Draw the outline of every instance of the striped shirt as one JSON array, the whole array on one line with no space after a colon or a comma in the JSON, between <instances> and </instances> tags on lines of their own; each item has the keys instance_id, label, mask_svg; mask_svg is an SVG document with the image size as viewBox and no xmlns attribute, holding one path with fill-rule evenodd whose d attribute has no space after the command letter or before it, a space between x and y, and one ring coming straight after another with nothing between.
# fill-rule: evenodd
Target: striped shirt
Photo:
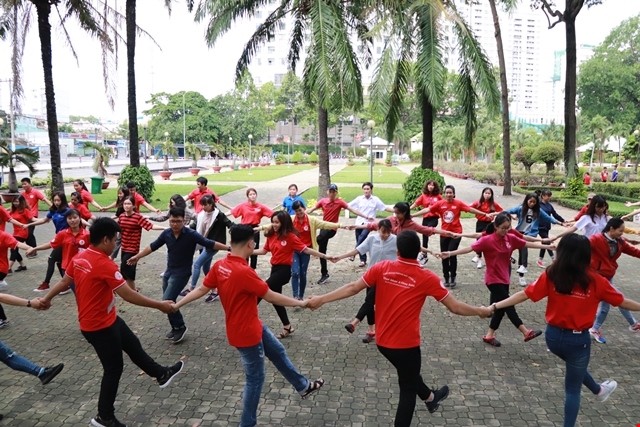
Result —
<instances>
[{"instance_id":1,"label":"striped shirt","mask_svg":"<svg viewBox=\"0 0 640 427\"><path fill-rule=\"evenodd\" d=\"M142 232L143 227L147 231L153 229L153 224L140 214L135 212L129 217L125 212L118 217L118 221L121 229L121 246L122 252L132 253L135 254L139 252Z\"/></svg>"}]
</instances>

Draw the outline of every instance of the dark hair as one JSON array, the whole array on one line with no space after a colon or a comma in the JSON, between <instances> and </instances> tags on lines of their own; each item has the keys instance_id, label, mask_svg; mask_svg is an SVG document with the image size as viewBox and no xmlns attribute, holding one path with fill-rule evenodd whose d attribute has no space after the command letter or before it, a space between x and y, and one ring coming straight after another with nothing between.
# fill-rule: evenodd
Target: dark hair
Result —
<instances>
[{"instance_id":1,"label":"dark hair","mask_svg":"<svg viewBox=\"0 0 640 427\"><path fill-rule=\"evenodd\" d=\"M410 215L410 205L406 202L397 202L393 207L393 208L398 210L400 212L399 213L403 214L403 221L407 220L407 219L411 220Z\"/></svg>"},{"instance_id":2,"label":"dark hair","mask_svg":"<svg viewBox=\"0 0 640 427\"><path fill-rule=\"evenodd\" d=\"M244 243L254 239L254 233L253 229L250 225L242 224L235 224L229 229L230 235L230 241L232 245Z\"/></svg>"},{"instance_id":3,"label":"dark hair","mask_svg":"<svg viewBox=\"0 0 640 427\"><path fill-rule=\"evenodd\" d=\"M179 194L175 194L170 197L170 201L172 200L174 203L173 207L180 208L181 208L186 211L186 202L184 198L184 197Z\"/></svg>"},{"instance_id":4,"label":"dark hair","mask_svg":"<svg viewBox=\"0 0 640 427\"><path fill-rule=\"evenodd\" d=\"M67 218L75 215L80 217L79 211L75 209L71 208L67 210L66 210L64 214L65 218Z\"/></svg>"},{"instance_id":5,"label":"dark hair","mask_svg":"<svg viewBox=\"0 0 640 427\"><path fill-rule=\"evenodd\" d=\"M125 186L119 188L119 191L116 192L116 199L115 201L117 206L121 205L122 201L127 197L130 195L129 189ZM119 199L118 192L122 192L123 193L123 197Z\"/></svg>"},{"instance_id":6,"label":"dark hair","mask_svg":"<svg viewBox=\"0 0 640 427\"><path fill-rule=\"evenodd\" d=\"M444 188L445 193L447 189L451 189L454 195L455 198L456 191L454 186L452 185L446 185Z\"/></svg>"},{"instance_id":7,"label":"dark hair","mask_svg":"<svg viewBox=\"0 0 640 427\"><path fill-rule=\"evenodd\" d=\"M557 292L561 294L570 294L576 284L581 288L583 292L586 292L590 283L589 267L591 258L591 246L588 238L582 235L573 233L565 236L561 239L557 248L555 261L546 269L547 276L554 285Z\"/></svg>"},{"instance_id":8,"label":"dark hair","mask_svg":"<svg viewBox=\"0 0 640 427\"><path fill-rule=\"evenodd\" d=\"M585 215L590 216L593 223L595 223L596 207L606 207L603 213L606 217L608 210L609 206L606 200L603 196L599 195L594 195L590 201Z\"/></svg>"},{"instance_id":9,"label":"dark hair","mask_svg":"<svg viewBox=\"0 0 640 427\"><path fill-rule=\"evenodd\" d=\"M137 187L135 183L133 181L129 181L126 183L126 187L129 189Z\"/></svg>"},{"instance_id":10,"label":"dark hair","mask_svg":"<svg viewBox=\"0 0 640 427\"><path fill-rule=\"evenodd\" d=\"M427 180L424 185L422 191L423 194L432 196L436 196L440 194L440 190L439 185L435 180ZM434 187L433 191L429 191L428 188L429 184L433 184L435 186Z\"/></svg>"},{"instance_id":11,"label":"dark hair","mask_svg":"<svg viewBox=\"0 0 640 427\"><path fill-rule=\"evenodd\" d=\"M391 233L392 229L392 224L390 220L388 219L383 219L378 222L378 229L382 229L383 228L389 230Z\"/></svg>"},{"instance_id":12,"label":"dark hair","mask_svg":"<svg viewBox=\"0 0 640 427\"><path fill-rule=\"evenodd\" d=\"M31 179L29 177L25 177L21 179L21 183L26 183L24 182L31 184Z\"/></svg>"},{"instance_id":13,"label":"dark hair","mask_svg":"<svg viewBox=\"0 0 640 427\"><path fill-rule=\"evenodd\" d=\"M540 205L538 195L534 193L527 193L523 201L521 213L521 218L527 215L528 210L531 209L533 212L533 216L537 218L539 215L540 209ZM534 207L530 208L527 201L533 198L536 200L536 204Z\"/></svg>"},{"instance_id":14,"label":"dark hair","mask_svg":"<svg viewBox=\"0 0 640 427\"><path fill-rule=\"evenodd\" d=\"M361 187L362 188L366 187L364 186L369 186L371 190L372 189L374 188L374 187L372 182L364 182Z\"/></svg>"},{"instance_id":15,"label":"dark hair","mask_svg":"<svg viewBox=\"0 0 640 427\"><path fill-rule=\"evenodd\" d=\"M78 200L78 204L83 204L84 202L80 193L78 192L72 192L70 195L70 197L74 197Z\"/></svg>"},{"instance_id":16,"label":"dark hair","mask_svg":"<svg viewBox=\"0 0 640 427\"><path fill-rule=\"evenodd\" d=\"M27 203L25 197L21 194L15 199L19 202L17 208L12 202L11 208L11 212L22 211L27 208Z\"/></svg>"},{"instance_id":17,"label":"dark hair","mask_svg":"<svg viewBox=\"0 0 640 427\"><path fill-rule=\"evenodd\" d=\"M202 206L207 205L211 205L215 207L215 201L212 195L208 194L205 195L200 198L200 205Z\"/></svg>"},{"instance_id":18,"label":"dark hair","mask_svg":"<svg viewBox=\"0 0 640 427\"><path fill-rule=\"evenodd\" d=\"M548 189L545 189L540 191L540 196L552 196L552 191Z\"/></svg>"},{"instance_id":19,"label":"dark hair","mask_svg":"<svg viewBox=\"0 0 640 427\"><path fill-rule=\"evenodd\" d=\"M88 187L87 189L86 185L82 179L77 179L72 182L79 184L82 188L83 189L86 191L88 191Z\"/></svg>"},{"instance_id":20,"label":"dark hair","mask_svg":"<svg viewBox=\"0 0 640 427\"><path fill-rule=\"evenodd\" d=\"M246 190L246 195L248 198L249 193L253 191L254 192L256 193L256 197L258 193L256 189L251 187Z\"/></svg>"},{"instance_id":21,"label":"dark hair","mask_svg":"<svg viewBox=\"0 0 640 427\"><path fill-rule=\"evenodd\" d=\"M497 227L506 222L512 223L512 219L510 215L506 213L502 212L495 217L493 222L488 225L485 230L485 231L487 235L492 234L496 231Z\"/></svg>"},{"instance_id":22,"label":"dark hair","mask_svg":"<svg viewBox=\"0 0 640 427\"><path fill-rule=\"evenodd\" d=\"M482 205L484 202L484 192L488 190L491 192L491 196L488 201L490 210L490 212L495 212L495 207L494 194L493 190L489 187L486 187L482 190L479 201L479 205Z\"/></svg>"},{"instance_id":23,"label":"dark hair","mask_svg":"<svg viewBox=\"0 0 640 427\"><path fill-rule=\"evenodd\" d=\"M90 233L90 243L95 246L101 243L105 237L111 239L115 238L116 234L121 231L121 230L117 222L112 219L108 217L98 217L91 226L89 231Z\"/></svg>"},{"instance_id":24,"label":"dark hair","mask_svg":"<svg viewBox=\"0 0 640 427\"><path fill-rule=\"evenodd\" d=\"M306 210L306 207L302 201L298 200L296 200L292 205L292 209L295 210L299 209L300 208L305 208Z\"/></svg>"},{"instance_id":25,"label":"dark hair","mask_svg":"<svg viewBox=\"0 0 640 427\"><path fill-rule=\"evenodd\" d=\"M135 212L135 205L136 207L135 201L135 197L133 196L126 196L128 197L124 197L122 201L124 204L124 201L130 201L132 204Z\"/></svg>"},{"instance_id":26,"label":"dark hair","mask_svg":"<svg viewBox=\"0 0 640 427\"><path fill-rule=\"evenodd\" d=\"M279 238L284 238L288 234L292 233L298 235L297 231L294 227L292 222L291 217L286 211L276 211L271 216L272 222L274 218L277 218L280 223L280 227L277 234ZM268 237L276 234L276 232L272 226L265 234Z\"/></svg>"},{"instance_id":27,"label":"dark hair","mask_svg":"<svg viewBox=\"0 0 640 427\"><path fill-rule=\"evenodd\" d=\"M64 192L58 191L54 191L52 194L52 204L49 210L52 213L57 213L55 212L61 213L68 209L68 204L66 196ZM53 201L56 196L61 200L61 203L59 208L54 205Z\"/></svg>"},{"instance_id":28,"label":"dark hair","mask_svg":"<svg viewBox=\"0 0 640 427\"><path fill-rule=\"evenodd\" d=\"M206 186L208 183L208 179L204 177L201 176L196 179L196 182Z\"/></svg>"},{"instance_id":29,"label":"dark hair","mask_svg":"<svg viewBox=\"0 0 640 427\"><path fill-rule=\"evenodd\" d=\"M417 234L413 231L409 230L404 230L399 233L396 240L398 253L400 257L405 258L412 259L416 259L420 251L421 244Z\"/></svg>"},{"instance_id":30,"label":"dark hair","mask_svg":"<svg viewBox=\"0 0 640 427\"><path fill-rule=\"evenodd\" d=\"M293 183L294 184L291 184L286 188L291 189L289 188L294 187L296 189L296 193L298 191L298 187L297 184Z\"/></svg>"},{"instance_id":31,"label":"dark hair","mask_svg":"<svg viewBox=\"0 0 640 427\"><path fill-rule=\"evenodd\" d=\"M610 219L609 220L603 229L603 233L607 232L612 229L617 229L624 225L624 220L618 217L614 217Z\"/></svg>"},{"instance_id":32,"label":"dark hair","mask_svg":"<svg viewBox=\"0 0 640 427\"><path fill-rule=\"evenodd\" d=\"M185 215L185 210L184 208L173 206L175 207L170 208L169 211L169 216L172 217L180 217L184 219Z\"/></svg>"}]
</instances>

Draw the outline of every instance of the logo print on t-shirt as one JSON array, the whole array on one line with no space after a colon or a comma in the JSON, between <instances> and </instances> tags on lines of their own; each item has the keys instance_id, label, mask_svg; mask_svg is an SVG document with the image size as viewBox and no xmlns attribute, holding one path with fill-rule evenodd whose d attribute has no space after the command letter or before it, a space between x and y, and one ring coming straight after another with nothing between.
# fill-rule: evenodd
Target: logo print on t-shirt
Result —
<instances>
[{"instance_id":1,"label":"logo print on t-shirt","mask_svg":"<svg viewBox=\"0 0 640 427\"><path fill-rule=\"evenodd\" d=\"M121 275L120 271L116 271L114 277L118 280L123 280L123 276Z\"/></svg>"},{"instance_id":2,"label":"logo print on t-shirt","mask_svg":"<svg viewBox=\"0 0 640 427\"><path fill-rule=\"evenodd\" d=\"M303 228L304 231L309 231L309 228L306 224Z\"/></svg>"},{"instance_id":3,"label":"logo print on t-shirt","mask_svg":"<svg viewBox=\"0 0 640 427\"><path fill-rule=\"evenodd\" d=\"M287 245L287 241L285 240L281 240L280 243L282 247L283 245L283 247Z\"/></svg>"},{"instance_id":4,"label":"logo print on t-shirt","mask_svg":"<svg viewBox=\"0 0 640 427\"><path fill-rule=\"evenodd\" d=\"M448 210L446 211L445 211L442 217L443 217L443 221L447 223L452 223L455 217L454 211Z\"/></svg>"}]
</instances>

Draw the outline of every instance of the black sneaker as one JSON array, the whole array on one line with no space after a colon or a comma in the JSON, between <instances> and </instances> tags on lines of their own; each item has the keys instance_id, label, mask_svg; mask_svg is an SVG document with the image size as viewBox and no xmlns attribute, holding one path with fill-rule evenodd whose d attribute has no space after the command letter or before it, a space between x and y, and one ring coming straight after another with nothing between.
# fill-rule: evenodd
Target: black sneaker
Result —
<instances>
[{"instance_id":1,"label":"black sneaker","mask_svg":"<svg viewBox=\"0 0 640 427\"><path fill-rule=\"evenodd\" d=\"M318 280L317 284L322 285L320 284L325 284L329 279L330 275L328 274L323 274L319 280Z\"/></svg>"},{"instance_id":2,"label":"black sneaker","mask_svg":"<svg viewBox=\"0 0 640 427\"><path fill-rule=\"evenodd\" d=\"M175 330L173 328L168 332L166 333L165 338L168 340L173 340L174 334L175 334Z\"/></svg>"},{"instance_id":3,"label":"black sneaker","mask_svg":"<svg viewBox=\"0 0 640 427\"><path fill-rule=\"evenodd\" d=\"M126 427L126 425L117 420L115 417L111 419L106 419L102 418L98 415L91 420L91 425L95 427Z\"/></svg>"},{"instance_id":4,"label":"black sneaker","mask_svg":"<svg viewBox=\"0 0 640 427\"><path fill-rule=\"evenodd\" d=\"M63 370L64 366L62 363L52 367L46 367L42 374L38 377L43 385L49 384L48 383L52 380Z\"/></svg>"},{"instance_id":5,"label":"black sneaker","mask_svg":"<svg viewBox=\"0 0 640 427\"><path fill-rule=\"evenodd\" d=\"M176 376L181 372L184 366L184 361L180 361L172 366L167 368L166 372L160 377L157 380L160 388L164 388L168 386L174 378Z\"/></svg>"},{"instance_id":6,"label":"black sneaker","mask_svg":"<svg viewBox=\"0 0 640 427\"><path fill-rule=\"evenodd\" d=\"M449 288L452 289L454 289L457 285L456 281L455 280L454 278L449 284Z\"/></svg>"},{"instance_id":7,"label":"black sneaker","mask_svg":"<svg viewBox=\"0 0 640 427\"><path fill-rule=\"evenodd\" d=\"M429 413L434 413L439 407L441 402L447 398L449 394L449 388L446 384L440 388L432 391L434 395L433 400L429 402L425 402Z\"/></svg>"},{"instance_id":8,"label":"black sneaker","mask_svg":"<svg viewBox=\"0 0 640 427\"><path fill-rule=\"evenodd\" d=\"M181 328L175 329L173 331L173 336L171 339L174 344L176 344L182 341L186 334L187 330L187 329L186 325Z\"/></svg>"}]
</instances>

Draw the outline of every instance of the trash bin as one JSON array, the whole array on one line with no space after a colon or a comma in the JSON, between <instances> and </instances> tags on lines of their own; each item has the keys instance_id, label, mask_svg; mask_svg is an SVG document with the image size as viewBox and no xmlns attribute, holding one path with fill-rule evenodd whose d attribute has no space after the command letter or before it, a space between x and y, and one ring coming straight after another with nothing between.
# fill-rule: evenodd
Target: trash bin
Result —
<instances>
[{"instance_id":1,"label":"trash bin","mask_svg":"<svg viewBox=\"0 0 640 427\"><path fill-rule=\"evenodd\" d=\"M91 177L91 193L94 194L101 194L102 192L102 186L104 179L103 177Z\"/></svg>"},{"instance_id":2,"label":"trash bin","mask_svg":"<svg viewBox=\"0 0 640 427\"><path fill-rule=\"evenodd\" d=\"M234 166L233 164L233 169L234 171L238 171L239 169L240 164L239 166L239 164L235 164Z\"/></svg>"}]
</instances>

